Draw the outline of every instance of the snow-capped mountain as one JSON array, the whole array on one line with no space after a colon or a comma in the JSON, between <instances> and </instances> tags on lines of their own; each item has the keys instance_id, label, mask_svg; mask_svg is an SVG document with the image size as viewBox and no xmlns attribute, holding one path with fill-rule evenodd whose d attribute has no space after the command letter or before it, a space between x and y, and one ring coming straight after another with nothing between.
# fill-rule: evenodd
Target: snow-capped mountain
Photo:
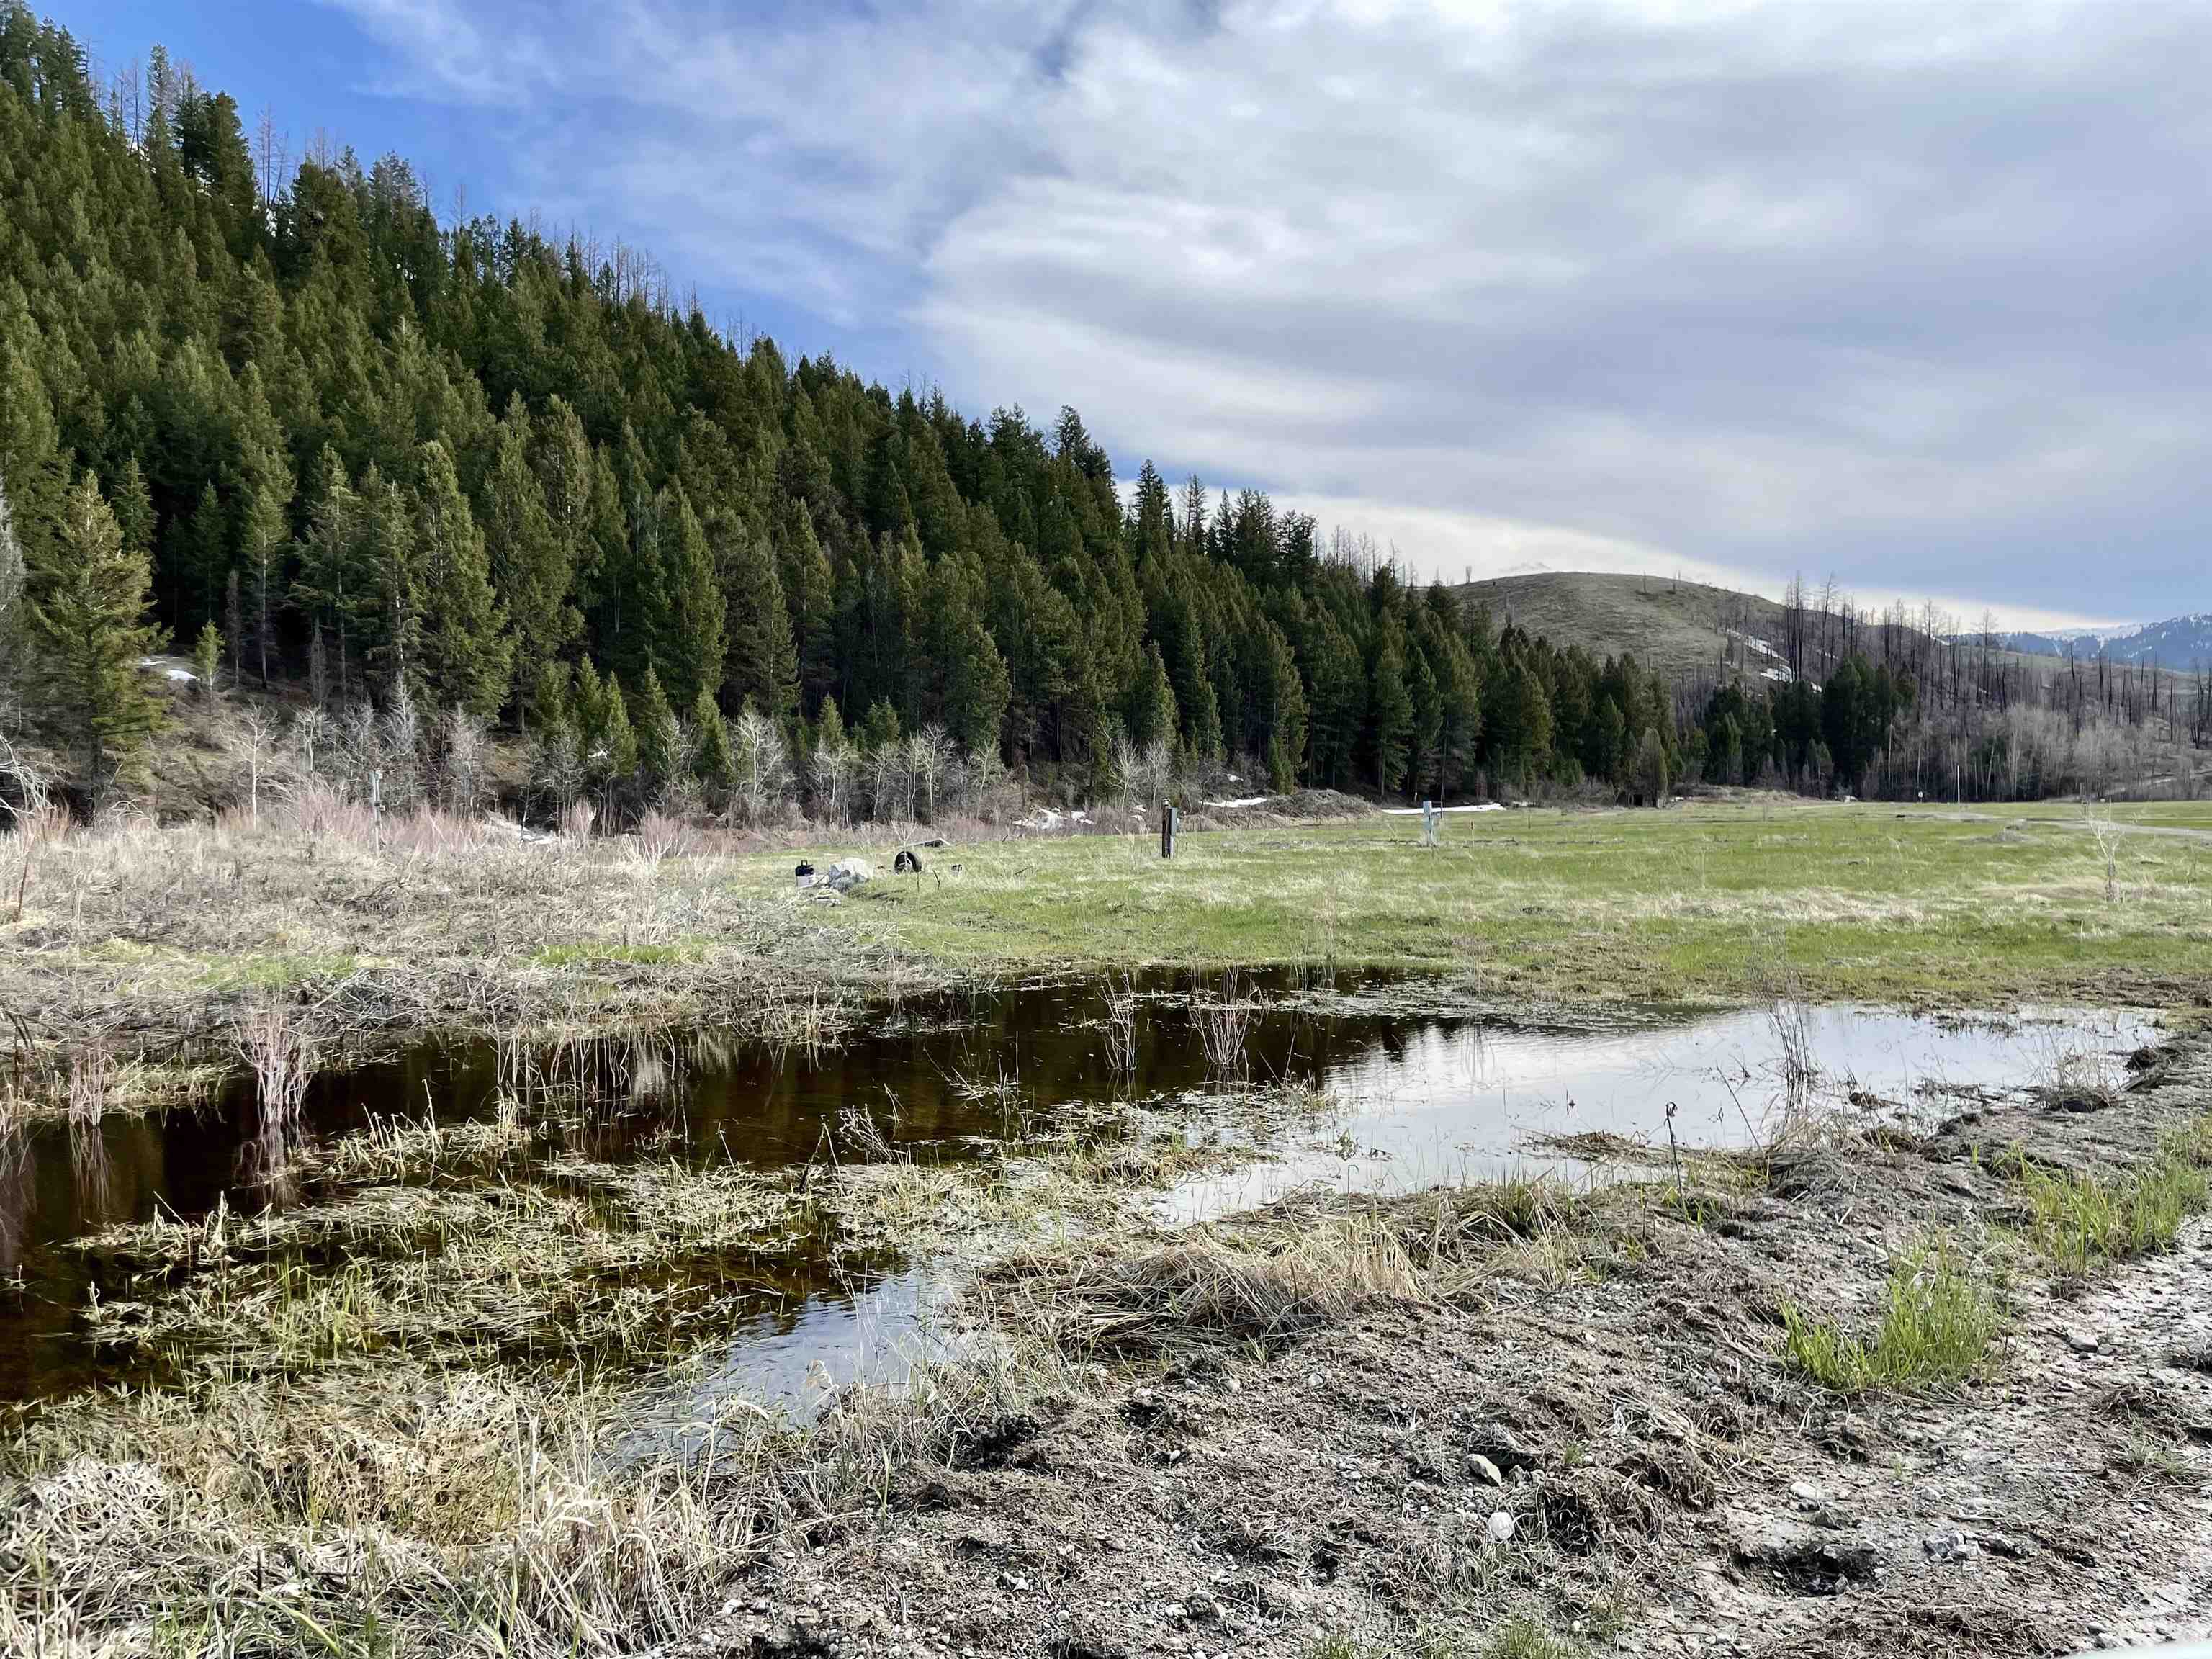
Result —
<instances>
[{"instance_id":1,"label":"snow-capped mountain","mask_svg":"<svg viewBox=\"0 0 2212 1659\"><path fill-rule=\"evenodd\" d=\"M2001 647L2029 654L2092 658L2102 655L2115 662L2159 665L2176 670L2212 664L2212 612L2199 612L2126 629L2058 635L2027 632L2005 633L1996 636Z\"/></svg>"}]
</instances>

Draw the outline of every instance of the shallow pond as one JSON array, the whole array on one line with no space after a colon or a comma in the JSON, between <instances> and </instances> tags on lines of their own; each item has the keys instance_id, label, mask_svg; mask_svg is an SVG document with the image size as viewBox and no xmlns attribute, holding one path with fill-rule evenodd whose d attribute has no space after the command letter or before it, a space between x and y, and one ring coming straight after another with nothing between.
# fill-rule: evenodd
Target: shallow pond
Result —
<instances>
[{"instance_id":1,"label":"shallow pond","mask_svg":"<svg viewBox=\"0 0 2212 1659\"><path fill-rule=\"evenodd\" d=\"M1305 1183L1373 1192L1579 1164L1546 1144L1550 1138L1603 1132L1664 1146L1669 1102L1684 1145L1737 1144L1809 1094L1904 1117L1941 1118L1985 1091L2118 1076L2122 1056L2154 1034L2136 1016L2039 1011L2000 1018L1935 1018L1846 1007L1762 1009L1716 1015L1652 1007L1498 1017L1479 1008L1439 1012L1433 987L1346 975L1323 990L1285 975L1203 980L1164 973L1118 982L1027 986L905 1005L834 1049L776 1048L701 1035L594 1045L523 1059L481 1045L424 1046L391 1063L316 1079L301 1114L301 1140L309 1148L398 1119L451 1126L489 1121L502 1093L562 1080L592 1097L595 1109L547 1125L526 1169L501 1170L501 1182L550 1180L556 1169L668 1163L787 1170L870 1158L956 1163L1024 1143L1111 1100L1135 1100L1194 1138L1217 1134L1236 1111L1233 1084L1300 1085L1310 1104L1218 1171L1179 1183L1161 1197L1163 1219L1186 1222L1265 1202ZM107 1121L93 1131L45 1123L0 1148L0 1397L26 1399L137 1375L96 1351L83 1332L88 1299L118 1294L113 1267L70 1243L124 1222L258 1212L288 1196L259 1177L258 1105L244 1082L203 1109ZM907 1351L943 1278L929 1263L883 1249L846 1251L814 1232L775 1256L717 1267L711 1291L731 1340L706 1389L803 1403L827 1384L879 1373ZM294 1196L310 1203L360 1187L324 1176ZM456 1171L401 1170L378 1179L454 1184Z\"/></svg>"}]
</instances>

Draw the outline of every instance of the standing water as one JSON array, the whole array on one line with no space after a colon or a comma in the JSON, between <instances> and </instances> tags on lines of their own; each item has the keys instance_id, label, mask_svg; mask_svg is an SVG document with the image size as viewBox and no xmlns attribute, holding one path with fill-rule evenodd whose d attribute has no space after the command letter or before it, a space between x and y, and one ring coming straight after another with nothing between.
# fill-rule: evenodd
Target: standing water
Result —
<instances>
[{"instance_id":1,"label":"standing water","mask_svg":"<svg viewBox=\"0 0 2212 1659\"><path fill-rule=\"evenodd\" d=\"M419 1188L426 1206L453 1192L560 1192L665 1165L782 1172L799 1185L857 1159L957 1163L1013 1152L1115 1101L1139 1103L1193 1138L1218 1133L1247 1085L1295 1091L1312 1106L1164 1195L1159 1215L1172 1225L1267 1202L1302 1186L1389 1192L1574 1164L1550 1143L1595 1132L1664 1145L1668 1104L1685 1145L1739 1145L1813 1092L1908 1119L1938 1120L1992 1092L2085 1073L2117 1078L2122 1057L2154 1035L2141 1018L2052 1011L1970 1020L1795 1005L1714 1015L1659 1007L1502 1017L1419 1010L1426 987L1352 976L1320 994L1285 976L1211 979L1158 974L1120 982L1030 986L909 1005L840 1047L814 1050L665 1035L567 1052L538 1063L589 1085L592 1110L545 1117L520 1165L408 1160L421 1130L507 1122L517 1078L489 1044L423 1045L388 1063L315 1078L298 1110L306 1179L294 1202L342 1206L372 1188ZM160 1350L122 1353L92 1340L88 1307L159 1294L177 1275L108 1243L130 1224L252 1218L275 1200L255 1152L260 1117L251 1084L240 1083L204 1108L76 1128L42 1123L0 1149L0 1395L18 1400L162 1374ZM913 1333L945 1275L927 1261L876 1244L852 1249L817 1223L767 1249L688 1265L728 1345L708 1388L790 1401L882 1367ZM337 1228L298 1267L303 1274L345 1273L352 1236ZM383 1146L380 1158L318 1161L341 1144Z\"/></svg>"}]
</instances>

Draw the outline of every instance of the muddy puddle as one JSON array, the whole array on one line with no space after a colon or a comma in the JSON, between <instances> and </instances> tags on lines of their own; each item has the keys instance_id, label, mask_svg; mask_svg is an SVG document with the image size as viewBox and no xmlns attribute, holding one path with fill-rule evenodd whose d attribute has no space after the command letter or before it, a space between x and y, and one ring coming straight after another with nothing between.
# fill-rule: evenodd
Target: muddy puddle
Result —
<instances>
[{"instance_id":1,"label":"muddy puddle","mask_svg":"<svg viewBox=\"0 0 2212 1659\"><path fill-rule=\"evenodd\" d=\"M0 1397L29 1401L101 1382L166 1380L191 1362L191 1325L170 1304L221 1309L240 1331L222 1364L290 1367L389 1346L549 1364L647 1333L672 1345L707 1334L679 1409L732 1395L802 1409L828 1388L908 1365L950 1277L942 1256L849 1237L812 1197L856 1164L994 1164L1073 1126L1134 1123L1216 1146L1207 1169L1158 1193L1153 1213L1171 1225L1267 1202L1304 1184L1380 1192L1546 1168L1588 1176L1552 1139L1601 1133L1664 1146L1668 1114L1684 1145L1741 1144L1780 1112L1834 1103L1905 1119L1942 1119L1994 1090L2115 1084L2127 1054L2155 1034L2140 1017L2051 1011L1970 1019L1790 1006L1717 1015L1650 1007L1498 1018L1480 1008L1441 1009L1432 987L1346 975L1324 989L1291 977L1160 975L1104 983L1029 986L904 1005L836 1048L775 1048L698 1035L602 1043L526 1056L483 1045L425 1046L391 1063L313 1079L276 1182L251 1081L201 1108L76 1128L53 1122L0 1143ZM1295 1100L1296 1111L1255 1111L1268 1099Z\"/></svg>"}]
</instances>

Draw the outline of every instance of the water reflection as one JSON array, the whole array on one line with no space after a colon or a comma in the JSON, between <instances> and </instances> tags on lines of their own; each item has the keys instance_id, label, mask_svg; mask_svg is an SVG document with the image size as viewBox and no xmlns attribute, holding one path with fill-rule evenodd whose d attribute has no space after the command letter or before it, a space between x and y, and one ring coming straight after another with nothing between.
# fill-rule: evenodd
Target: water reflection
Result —
<instances>
[{"instance_id":1,"label":"water reflection","mask_svg":"<svg viewBox=\"0 0 2212 1659\"><path fill-rule=\"evenodd\" d=\"M119 1219L204 1216L220 1201L245 1214L314 1196L316 1154L343 1133L399 1118L453 1126L525 1115L535 1133L496 1138L547 1158L617 1164L647 1157L776 1168L898 1159L951 1163L1095 1117L1102 1102L1147 1101L1201 1136L1222 1127L1224 1074L1328 1093L1334 1109L1282 1124L1261 1157L1175 1188L1162 1210L1171 1224L1216 1215L1315 1182L1348 1191L1395 1191L1559 1162L1537 1139L1595 1130L1663 1144L1668 1102L1686 1144L1744 1140L1780 1112L1841 1100L1899 1115L1944 1115L1986 1089L2013 1086L2064 1065L2113 1065L2148 1029L2131 1018L2042 1013L2006 1020L1942 1021L1859 1008L1784 1008L1711 1016L1620 1008L1500 1019L1477 1007L1439 1012L1428 989L1346 975L1338 996L1311 996L1291 976L1190 979L1164 973L1103 984L1034 986L912 1003L842 1047L738 1042L721 1033L641 1032L531 1048L511 1042L419 1048L384 1066L302 1080L288 1110L268 1113L245 1081L197 1111L40 1125L0 1144L0 1266L24 1287L0 1316L0 1395L23 1398L103 1377L76 1330L96 1267L64 1242ZM707 1372L706 1389L798 1399L904 1361L945 1279L931 1262L870 1259L856 1267L814 1239L763 1270L750 1322ZM501 1181L550 1180L540 1162L501 1166ZM490 1170L440 1168L440 1182L495 1179Z\"/></svg>"}]
</instances>

